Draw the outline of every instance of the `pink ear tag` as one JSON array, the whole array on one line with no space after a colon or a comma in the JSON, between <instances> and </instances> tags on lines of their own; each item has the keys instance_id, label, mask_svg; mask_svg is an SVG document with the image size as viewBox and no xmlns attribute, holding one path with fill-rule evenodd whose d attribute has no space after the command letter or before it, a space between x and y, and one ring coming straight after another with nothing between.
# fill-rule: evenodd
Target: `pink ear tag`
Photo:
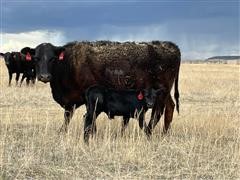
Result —
<instances>
[{"instance_id":1,"label":"pink ear tag","mask_svg":"<svg viewBox=\"0 0 240 180\"><path fill-rule=\"evenodd\" d=\"M140 92L137 97L139 101L140 100L143 100L143 95L141 91Z\"/></svg>"},{"instance_id":2,"label":"pink ear tag","mask_svg":"<svg viewBox=\"0 0 240 180\"><path fill-rule=\"evenodd\" d=\"M31 61L31 59L32 59L30 54L29 51L26 55L26 61Z\"/></svg>"},{"instance_id":3,"label":"pink ear tag","mask_svg":"<svg viewBox=\"0 0 240 180\"><path fill-rule=\"evenodd\" d=\"M64 52L61 52L59 56L59 60L63 60L64 58Z\"/></svg>"}]
</instances>

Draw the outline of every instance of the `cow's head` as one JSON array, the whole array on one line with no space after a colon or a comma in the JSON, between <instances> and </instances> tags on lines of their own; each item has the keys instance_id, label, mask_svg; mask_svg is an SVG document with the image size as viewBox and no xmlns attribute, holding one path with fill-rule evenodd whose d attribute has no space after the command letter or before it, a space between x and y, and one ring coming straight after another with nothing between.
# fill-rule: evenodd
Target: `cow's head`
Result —
<instances>
[{"instance_id":1,"label":"cow's head","mask_svg":"<svg viewBox=\"0 0 240 180\"><path fill-rule=\"evenodd\" d=\"M6 53L0 53L0 57L1 55L5 61L5 63L7 66L10 65L11 61L12 57L13 59L12 53L8 52Z\"/></svg>"},{"instance_id":2,"label":"cow's head","mask_svg":"<svg viewBox=\"0 0 240 180\"><path fill-rule=\"evenodd\" d=\"M166 88L160 87L162 88L156 89L152 88L146 89L144 89L144 96L146 104L148 108L153 108L154 104L155 104L156 100L160 100L164 99L164 98L167 94Z\"/></svg>"},{"instance_id":3,"label":"cow's head","mask_svg":"<svg viewBox=\"0 0 240 180\"><path fill-rule=\"evenodd\" d=\"M11 55L12 53L12 58L16 61L14 62L18 61L22 61L22 56L20 52L12 52Z\"/></svg>"},{"instance_id":4,"label":"cow's head","mask_svg":"<svg viewBox=\"0 0 240 180\"><path fill-rule=\"evenodd\" d=\"M52 68L56 61L64 61L64 48L62 47L57 47L49 43L44 43L39 45L34 49L27 47L24 48L20 51L27 57L25 58L31 59L35 61L36 69L36 75L38 79L39 80L45 83L50 82L52 78Z\"/></svg>"}]
</instances>

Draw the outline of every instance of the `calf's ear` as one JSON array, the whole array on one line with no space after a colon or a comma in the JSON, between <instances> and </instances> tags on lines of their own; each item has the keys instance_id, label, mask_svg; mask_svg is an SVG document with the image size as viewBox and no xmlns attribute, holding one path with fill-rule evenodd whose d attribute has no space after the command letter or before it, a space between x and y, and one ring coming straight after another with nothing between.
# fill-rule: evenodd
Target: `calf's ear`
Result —
<instances>
[{"instance_id":1,"label":"calf's ear","mask_svg":"<svg viewBox=\"0 0 240 180\"><path fill-rule=\"evenodd\" d=\"M31 56L35 55L35 49L33 49L29 47L24 47L26 48L23 48L20 52L25 55L30 54Z\"/></svg>"},{"instance_id":2,"label":"calf's ear","mask_svg":"<svg viewBox=\"0 0 240 180\"><path fill-rule=\"evenodd\" d=\"M4 53L0 53L0 56L4 57Z\"/></svg>"}]
</instances>

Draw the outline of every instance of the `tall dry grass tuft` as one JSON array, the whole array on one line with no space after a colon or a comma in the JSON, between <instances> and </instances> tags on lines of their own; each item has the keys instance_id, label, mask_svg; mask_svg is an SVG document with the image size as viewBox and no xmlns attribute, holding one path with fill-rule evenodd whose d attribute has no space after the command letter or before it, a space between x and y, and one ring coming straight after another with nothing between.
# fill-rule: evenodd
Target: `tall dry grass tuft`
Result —
<instances>
[{"instance_id":1,"label":"tall dry grass tuft","mask_svg":"<svg viewBox=\"0 0 240 180\"><path fill-rule=\"evenodd\" d=\"M88 146L83 143L83 115L85 111L85 107L76 110L75 114L70 124L69 131L65 136L57 133L63 122L63 110L52 99L49 85L40 83L33 87L20 87L13 85L7 88L7 73L4 65L1 61L0 66L0 138L0 179L24 179L29 178L44 179L89 178L127 179L240 179L240 153L239 86L240 81L239 66L235 65L182 65L180 77L180 93L181 97L180 116L175 113L170 133L166 136L161 136L162 128L162 120L156 128L150 141L145 137L144 133L140 131L136 120L131 120L124 136L120 134L121 118L110 120L102 113L97 120L97 133ZM149 119L150 113L149 111L146 118Z\"/></svg>"}]
</instances>

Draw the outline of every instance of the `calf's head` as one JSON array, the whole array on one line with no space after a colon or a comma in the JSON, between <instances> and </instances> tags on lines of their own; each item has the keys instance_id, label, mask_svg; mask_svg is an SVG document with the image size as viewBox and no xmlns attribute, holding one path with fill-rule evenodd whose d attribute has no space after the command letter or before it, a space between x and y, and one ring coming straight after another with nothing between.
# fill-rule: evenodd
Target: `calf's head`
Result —
<instances>
[{"instance_id":1,"label":"calf's head","mask_svg":"<svg viewBox=\"0 0 240 180\"><path fill-rule=\"evenodd\" d=\"M144 97L146 104L148 108L153 108L154 105L157 99L158 100L163 101L167 95L167 93L166 88L162 87L163 88L156 89L152 88L146 89L144 89Z\"/></svg>"},{"instance_id":2,"label":"calf's head","mask_svg":"<svg viewBox=\"0 0 240 180\"><path fill-rule=\"evenodd\" d=\"M23 48L21 51L21 53L23 53L29 61L32 60L35 62L36 73L37 79L45 83L50 82L52 78L52 68L56 62L57 61L63 61L64 59L64 48L62 47L57 47L49 43L43 43L39 45L34 49L27 47Z\"/></svg>"}]
</instances>

